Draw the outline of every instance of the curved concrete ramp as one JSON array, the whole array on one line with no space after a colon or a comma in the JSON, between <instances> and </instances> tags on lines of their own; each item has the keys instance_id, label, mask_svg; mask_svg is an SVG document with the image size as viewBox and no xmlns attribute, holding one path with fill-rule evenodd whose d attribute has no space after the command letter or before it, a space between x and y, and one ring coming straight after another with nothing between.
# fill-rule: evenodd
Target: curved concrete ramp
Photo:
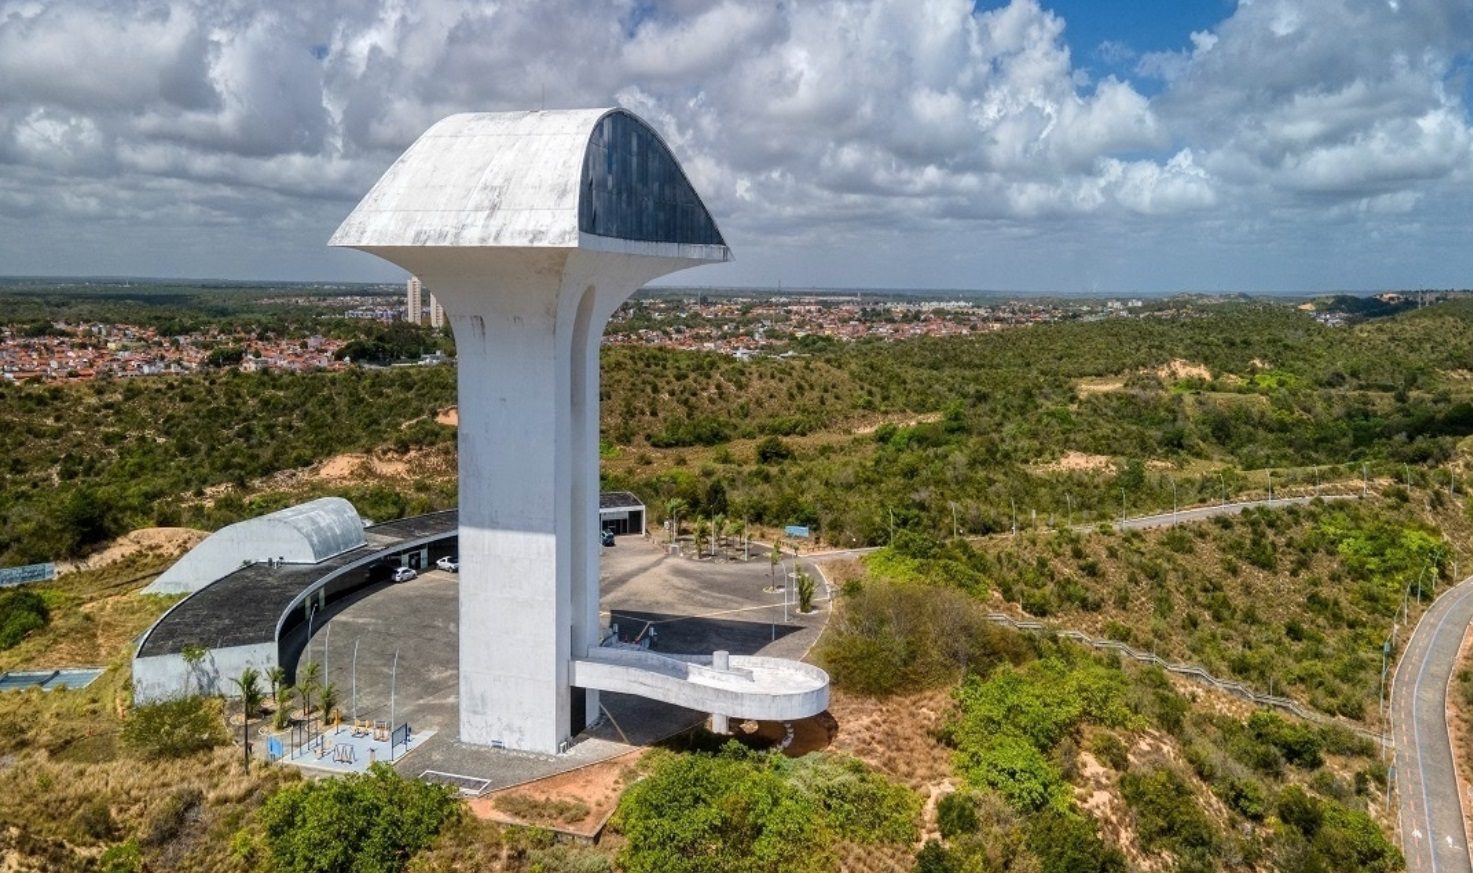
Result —
<instances>
[{"instance_id":1,"label":"curved concrete ramp","mask_svg":"<svg viewBox=\"0 0 1473 873\"><path fill-rule=\"evenodd\" d=\"M642 650L601 647L590 650L587 658L573 661L572 685L588 689L631 694L696 710L742 719L787 721L812 716L828 709L829 678L824 670L793 660L755 656L729 656L727 669L712 667L713 656L665 655Z\"/></svg>"}]
</instances>

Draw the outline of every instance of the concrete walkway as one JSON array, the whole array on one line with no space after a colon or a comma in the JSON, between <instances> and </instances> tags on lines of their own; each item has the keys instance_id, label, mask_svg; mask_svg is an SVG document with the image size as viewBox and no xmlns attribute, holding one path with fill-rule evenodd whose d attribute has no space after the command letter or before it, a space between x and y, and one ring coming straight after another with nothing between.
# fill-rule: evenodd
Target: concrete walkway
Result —
<instances>
[{"instance_id":1,"label":"concrete walkway","mask_svg":"<svg viewBox=\"0 0 1473 873\"><path fill-rule=\"evenodd\" d=\"M1473 873L1466 841L1463 814L1446 720L1447 690L1462 638L1473 617L1473 577L1445 592L1421 617L1396 668L1391 694L1390 713L1395 750L1395 773L1403 847L1409 873Z\"/></svg>"}]
</instances>

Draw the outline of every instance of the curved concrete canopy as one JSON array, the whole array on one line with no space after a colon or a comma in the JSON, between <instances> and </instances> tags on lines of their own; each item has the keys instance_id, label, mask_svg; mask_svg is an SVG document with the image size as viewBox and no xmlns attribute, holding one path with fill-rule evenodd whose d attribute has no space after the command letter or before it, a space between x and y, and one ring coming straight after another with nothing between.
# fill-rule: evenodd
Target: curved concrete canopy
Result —
<instances>
[{"instance_id":1,"label":"curved concrete canopy","mask_svg":"<svg viewBox=\"0 0 1473 873\"><path fill-rule=\"evenodd\" d=\"M212 534L192 549L144 590L149 593L175 594L193 592L237 570L245 563L281 559L288 564L315 564L365 544L363 522L352 504L343 498L329 496L227 526Z\"/></svg>"},{"instance_id":2,"label":"curved concrete canopy","mask_svg":"<svg viewBox=\"0 0 1473 873\"><path fill-rule=\"evenodd\" d=\"M387 171L337 230L328 244L370 250L411 247L578 248L710 261L728 261L731 255L715 223L660 136L636 116L618 109L458 114L445 118L426 131Z\"/></svg>"}]
</instances>

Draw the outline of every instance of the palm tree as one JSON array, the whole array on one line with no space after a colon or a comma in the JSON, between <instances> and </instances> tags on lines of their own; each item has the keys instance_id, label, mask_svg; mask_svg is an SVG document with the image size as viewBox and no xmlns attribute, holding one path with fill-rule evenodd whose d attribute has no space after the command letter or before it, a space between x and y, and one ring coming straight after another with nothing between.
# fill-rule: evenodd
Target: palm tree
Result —
<instances>
[{"instance_id":1,"label":"palm tree","mask_svg":"<svg viewBox=\"0 0 1473 873\"><path fill-rule=\"evenodd\" d=\"M261 706L263 695L259 686L260 672L253 667L245 667L239 677L231 680L239 689L243 708L242 736L245 764L249 767L250 757L249 724L252 716Z\"/></svg>"},{"instance_id":2,"label":"palm tree","mask_svg":"<svg viewBox=\"0 0 1473 873\"><path fill-rule=\"evenodd\" d=\"M239 677L231 680L239 689L244 709L245 716L248 721L260 707L264 697L259 686L260 671L253 667L248 667L243 669Z\"/></svg>"},{"instance_id":3,"label":"palm tree","mask_svg":"<svg viewBox=\"0 0 1473 873\"><path fill-rule=\"evenodd\" d=\"M332 683L327 683L322 686L319 693L319 700L325 726L333 717L333 712L338 704L337 691Z\"/></svg>"},{"instance_id":4,"label":"palm tree","mask_svg":"<svg viewBox=\"0 0 1473 873\"><path fill-rule=\"evenodd\" d=\"M312 710L311 702L312 696L318 689L321 683L321 665L317 662L308 662L303 668L297 682L297 691L303 702L303 715L310 715Z\"/></svg>"},{"instance_id":5,"label":"palm tree","mask_svg":"<svg viewBox=\"0 0 1473 873\"><path fill-rule=\"evenodd\" d=\"M280 711L282 707L282 690L286 683L286 673L285 668L279 665L271 666L264 674L270 686L270 691L276 710Z\"/></svg>"},{"instance_id":6,"label":"palm tree","mask_svg":"<svg viewBox=\"0 0 1473 873\"><path fill-rule=\"evenodd\" d=\"M727 518L725 534L729 543L731 539L737 539L740 545L740 538L744 524L741 520L736 518Z\"/></svg>"},{"instance_id":7,"label":"palm tree","mask_svg":"<svg viewBox=\"0 0 1473 873\"><path fill-rule=\"evenodd\" d=\"M289 709L278 701L278 707L273 715L272 724L275 729L282 730L289 726L291 722ZM279 688L280 699L289 700L296 691L295 687L289 684L282 684Z\"/></svg>"},{"instance_id":8,"label":"palm tree","mask_svg":"<svg viewBox=\"0 0 1473 873\"><path fill-rule=\"evenodd\" d=\"M798 570L796 577L796 590L799 613L806 614L812 611L813 605L813 598L815 591L815 580L810 574L803 570Z\"/></svg>"},{"instance_id":9,"label":"palm tree","mask_svg":"<svg viewBox=\"0 0 1473 873\"><path fill-rule=\"evenodd\" d=\"M679 537L679 516L688 510L686 502L680 498L672 498L665 503L666 518L670 523L671 536L670 543L675 543Z\"/></svg>"},{"instance_id":10,"label":"palm tree","mask_svg":"<svg viewBox=\"0 0 1473 873\"><path fill-rule=\"evenodd\" d=\"M698 517L694 526L693 532L696 550L696 558L700 559L702 555L702 545L705 538L709 533L710 529L710 525L704 517Z\"/></svg>"}]
</instances>

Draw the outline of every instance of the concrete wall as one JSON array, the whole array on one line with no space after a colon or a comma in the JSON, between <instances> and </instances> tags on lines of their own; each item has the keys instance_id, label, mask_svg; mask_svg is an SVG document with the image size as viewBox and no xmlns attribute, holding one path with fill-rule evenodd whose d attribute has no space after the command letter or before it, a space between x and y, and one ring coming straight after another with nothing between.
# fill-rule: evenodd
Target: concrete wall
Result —
<instances>
[{"instance_id":1,"label":"concrete wall","mask_svg":"<svg viewBox=\"0 0 1473 873\"><path fill-rule=\"evenodd\" d=\"M132 665L133 698L136 703L147 703L180 697L190 693L222 694L228 697L239 697L238 689L230 679L238 677L246 667L254 667L263 672L277 665L277 647L274 641L268 643L208 650L203 661L192 670L182 656L175 654L134 658Z\"/></svg>"}]
</instances>

